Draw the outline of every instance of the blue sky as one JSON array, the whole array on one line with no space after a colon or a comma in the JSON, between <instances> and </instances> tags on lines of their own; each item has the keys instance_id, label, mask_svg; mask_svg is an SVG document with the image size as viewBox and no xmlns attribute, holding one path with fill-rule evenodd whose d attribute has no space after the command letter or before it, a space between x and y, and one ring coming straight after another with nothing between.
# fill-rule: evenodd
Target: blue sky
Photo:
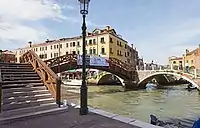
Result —
<instances>
[{"instance_id":1,"label":"blue sky","mask_svg":"<svg viewBox=\"0 0 200 128\"><path fill-rule=\"evenodd\" d=\"M91 0L87 20L88 30L92 30L96 28L102 28L108 25L116 29L117 33L129 42L134 44L134 46L138 49L139 53L144 59L145 61L149 62L153 60L158 63L162 64L167 63L168 57L174 55L182 55L186 48L192 49L196 47L200 44L200 8L199 10L200 0L122 0ZM53 39L63 37L77 36L81 34L81 16L79 13L79 7L78 0L5 0L0 1L0 49L14 49L26 46L28 41L32 41L36 43L42 42L48 38Z\"/></svg>"}]
</instances>

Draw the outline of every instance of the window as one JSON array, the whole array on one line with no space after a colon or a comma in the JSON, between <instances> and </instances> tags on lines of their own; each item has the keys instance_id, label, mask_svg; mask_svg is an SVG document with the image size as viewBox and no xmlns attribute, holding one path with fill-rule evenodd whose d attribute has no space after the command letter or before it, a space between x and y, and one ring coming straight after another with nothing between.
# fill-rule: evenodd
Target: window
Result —
<instances>
[{"instance_id":1,"label":"window","mask_svg":"<svg viewBox=\"0 0 200 128\"><path fill-rule=\"evenodd\" d=\"M117 50L117 55L120 55L119 50Z\"/></svg>"},{"instance_id":2,"label":"window","mask_svg":"<svg viewBox=\"0 0 200 128\"><path fill-rule=\"evenodd\" d=\"M60 44L60 48L62 49L62 44Z\"/></svg>"},{"instance_id":3,"label":"window","mask_svg":"<svg viewBox=\"0 0 200 128\"><path fill-rule=\"evenodd\" d=\"M122 46L121 42L120 41L119 45Z\"/></svg>"},{"instance_id":4,"label":"window","mask_svg":"<svg viewBox=\"0 0 200 128\"><path fill-rule=\"evenodd\" d=\"M56 49L56 45L54 45L54 49Z\"/></svg>"},{"instance_id":5,"label":"window","mask_svg":"<svg viewBox=\"0 0 200 128\"><path fill-rule=\"evenodd\" d=\"M76 54L76 51L73 51L72 54Z\"/></svg>"},{"instance_id":6,"label":"window","mask_svg":"<svg viewBox=\"0 0 200 128\"><path fill-rule=\"evenodd\" d=\"M125 48L126 50L127 46L125 43Z\"/></svg>"},{"instance_id":7,"label":"window","mask_svg":"<svg viewBox=\"0 0 200 128\"><path fill-rule=\"evenodd\" d=\"M47 50L47 46L46 45L45 50Z\"/></svg>"},{"instance_id":8,"label":"window","mask_svg":"<svg viewBox=\"0 0 200 128\"><path fill-rule=\"evenodd\" d=\"M188 60L186 60L186 63L188 63Z\"/></svg>"},{"instance_id":9,"label":"window","mask_svg":"<svg viewBox=\"0 0 200 128\"><path fill-rule=\"evenodd\" d=\"M73 42L73 47L75 47L75 42Z\"/></svg>"},{"instance_id":10,"label":"window","mask_svg":"<svg viewBox=\"0 0 200 128\"><path fill-rule=\"evenodd\" d=\"M57 45L57 50L59 47L59 45Z\"/></svg>"},{"instance_id":11,"label":"window","mask_svg":"<svg viewBox=\"0 0 200 128\"><path fill-rule=\"evenodd\" d=\"M94 38L93 40L93 44L96 44L96 40Z\"/></svg>"},{"instance_id":12,"label":"window","mask_svg":"<svg viewBox=\"0 0 200 128\"><path fill-rule=\"evenodd\" d=\"M104 38L103 36L100 41L101 43L105 43Z\"/></svg>"},{"instance_id":13,"label":"window","mask_svg":"<svg viewBox=\"0 0 200 128\"><path fill-rule=\"evenodd\" d=\"M119 45L119 41L117 41L117 45Z\"/></svg>"},{"instance_id":14,"label":"window","mask_svg":"<svg viewBox=\"0 0 200 128\"><path fill-rule=\"evenodd\" d=\"M193 64L193 60L191 60L192 65Z\"/></svg>"},{"instance_id":15,"label":"window","mask_svg":"<svg viewBox=\"0 0 200 128\"><path fill-rule=\"evenodd\" d=\"M36 53L38 49L36 47ZM21 51L20 50L20 52L21 52Z\"/></svg>"},{"instance_id":16,"label":"window","mask_svg":"<svg viewBox=\"0 0 200 128\"><path fill-rule=\"evenodd\" d=\"M101 54L105 54L105 48L103 46L101 49Z\"/></svg>"},{"instance_id":17,"label":"window","mask_svg":"<svg viewBox=\"0 0 200 128\"><path fill-rule=\"evenodd\" d=\"M77 45L78 46L80 46L80 42L78 40Z\"/></svg>"},{"instance_id":18,"label":"window","mask_svg":"<svg viewBox=\"0 0 200 128\"><path fill-rule=\"evenodd\" d=\"M66 43L66 48L68 48L68 43Z\"/></svg>"},{"instance_id":19,"label":"window","mask_svg":"<svg viewBox=\"0 0 200 128\"><path fill-rule=\"evenodd\" d=\"M126 51L125 53L125 58L126 56Z\"/></svg>"},{"instance_id":20,"label":"window","mask_svg":"<svg viewBox=\"0 0 200 128\"><path fill-rule=\"evenodd\" d=\"M110 48L110 53L113 54L112 48Z\"/></svg>"},{"instance_id":21,"label":"window","mask_svg":"<svg viewBox=\"0 0 200 128\"><path fill-rule=\"evenodd\" d=\"M92 45L92 40L90 38L89 43L89 45Z\"/></svg>"},{"instance_id":22,"label":"window","mask_svg":"<svg viewBox=\"0 0 200 128\"><path fill-rule=\"evenodd\" d=\"M44 51L44 47L42 47L42 51Z\"/></svg>"},{"instance_id":23,"label":"window","mask_svg":"<svg viewBox=\"0 0 200 128\"><path fill-rule=\"evenodd\" d=\"M96 54L96 50L97 49L93 48L93 54Z\"/></svg>"},{"instance_id":24,"label":"window","mask_svg":"<svg viewBox=\"0 0 200 128\"><path fill-rule=\"evenodd\" d=\"M42 54L38 56L42 59L44 58L44 55Z\"/></svg>"},{"instance_id":25,"label":"window","mask_svg":"<svg viewBox=\"0 0 200 128\"><path fill-rule=\"evenodd\" d=\"M176 64L176 61L173 61L173 64Z\"/></svg>"},{"instance_id":26,"label":"window","mask_svg":"<svg viewBox=\"0 0 200 128\"><path fill-rule=\"evenodd\" d=\"M53 58L53 54L51 52L51 58Z\"/></svg>"},{"instance_id":27,"label":"window","mask_svg":"<svg viewBox=\"0 0 200 128\"><path fill-rule=\"evenodd\" d=\"M77 54L80 54L80 51L78 49Z\"/></svg>"},{"instance_id":28,"label":"window","mask_svg":"<svg viewBox=\"0 0 200 128\"><path fill-rule=\"evenodd\" d=\"M66 52L66 55L68 55L68 52Z\"/></svg>"},{"instance_id":29,"label":"window","mask_svg":"<svg viewBox=\"0 0 200 128\"><path fill-rule=\"evenodd\" d=\"M44 54L44 58L46 59L47 58L47 54Z\"/></svg>"},{"instance_id":30,"label":"window","mask_svg":"<svg viewBox=\"0 0 200 128\"><path fill-rule=\"evenodd\" d=\"M58 57L58 53L54 53L54 58L57 57Z\"/></svg>"},{"instance_id":31,"label":"window","mask_svg":"<svg viewBox=\"0 0 200 128\"><path fill-rule=\"evenodd\" d=\"M72 43L70 43L70 47L72 47Z\"/></svg>"},{"instance_id":32,"label":"window","mask_svg":"<svg viewBox=\"0 0 200 128\"><path fill-rule=\"evenodd\" d=\"M113 41L111 37L110 39L110 43L113 43Z\"/></svg>"},{"instance_id":33,"label":"window","mask_svg":"<svg viewBox=\"0 0 200 128\"><path fill-rule=\"evenodd\" d=\"M40 46L40 51L42 51L42 48Z\"/></svg>"},{"instance_id":34,"label":"window","mask_svg":"<svg viewBox=\"0 0 200 128\"><path fill-rule=\"evenodd\" d=\"M89 54L92 54L93 51L90 47Z\"/></svg>"},{"instance_id":35,"label":"window","mask_svg":"<svg viewBox=\"0 0 200 128\"><path fill-rule=\"evenodd\" d=\"M52 44L51 46L51 51L52 49Z\"/></svg>"},{"instance_id":36,"label":"window","mask_svg":"<svg viewBox=\"0 0 200 128\"><path fill-rule=\"evenodd\" d=\"M122 55L121 50L120 52L121 57Z\"/></svg>"},{"instance_id":37,"label":"window","mask_svg":"<svg viewBox=\"0 0 200 128\"><path fill-rule=\"evenodd\" d=\"M128 57L130 55L128 51L127 54Z\"/></svg>"}]
</instances>

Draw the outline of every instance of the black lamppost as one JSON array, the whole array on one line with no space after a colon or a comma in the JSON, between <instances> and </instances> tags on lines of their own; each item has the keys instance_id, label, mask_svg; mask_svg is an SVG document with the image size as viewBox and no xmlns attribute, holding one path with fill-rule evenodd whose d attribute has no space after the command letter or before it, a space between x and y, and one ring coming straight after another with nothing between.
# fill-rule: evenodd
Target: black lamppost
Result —
<instances>
[{"instance_id":1,"label":"black lamppost","mask_svg":"<svg viewBox=\"0 0 200 128\"><path fill-rule=\"evenodd\" d=\"M90 0L78 0L80 3L80 13L81 13L83 17L82 32L83 41L82 50L83 51L82 58L82 84L80 90L81 88L80 97L80 115L87 115L88 111L87 102L87 94L86 77L86 28L87 30L86 25L86 23L85 18L86 20L86 16L88 13L88 9Z\"/></svg>"}]
</instances>

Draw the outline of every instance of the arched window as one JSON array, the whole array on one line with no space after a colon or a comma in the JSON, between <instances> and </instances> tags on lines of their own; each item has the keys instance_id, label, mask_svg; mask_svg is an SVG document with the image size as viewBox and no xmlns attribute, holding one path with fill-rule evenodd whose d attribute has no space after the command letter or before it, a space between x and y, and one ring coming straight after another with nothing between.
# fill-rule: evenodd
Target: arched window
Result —
<instances>
[{"instance_id":1,"label":"arched window","mask_svg":"<svg viewBox=\"0 0 200 128\"><path fill-rule=\"evenodd\" d=\"M101 54L105 54L105 48L103 46L101 49Z\"/></svg>"},{"instance_id":2,"label":"arched window","mask_svg":"<svg viewBox=\"0 0 200 128\"><path fill-rule=\"evenodd\" d=\"M90 54L92 54L93 50L92 52L92 48L90 48L89 53Z\"/></svg>"}]
</instances>

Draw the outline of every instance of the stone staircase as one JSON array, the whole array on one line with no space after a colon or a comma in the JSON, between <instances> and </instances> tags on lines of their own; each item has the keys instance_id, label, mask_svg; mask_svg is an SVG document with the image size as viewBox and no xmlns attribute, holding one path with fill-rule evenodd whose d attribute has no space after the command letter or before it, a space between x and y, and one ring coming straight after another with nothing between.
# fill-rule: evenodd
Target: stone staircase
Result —
<instances>
[{"instance_id":1,"label":"stone staircase","mask_svg":"<svg viewBox=\"0 0 200 128\"><path fill-rule=\"evenodd\" d=\"M0 123L5 123L25 118L32 117L40 115L44 115L48 113L60 112L65 110L67 109L62 108L58 108L56 103L54 99L48 90L47 90L38 74L34 71L32 66L29 64L6 63L0 63L0 68L2 80L2 90L3 98L2 112L0 115Z\"/></svg>"}]
</instances>

